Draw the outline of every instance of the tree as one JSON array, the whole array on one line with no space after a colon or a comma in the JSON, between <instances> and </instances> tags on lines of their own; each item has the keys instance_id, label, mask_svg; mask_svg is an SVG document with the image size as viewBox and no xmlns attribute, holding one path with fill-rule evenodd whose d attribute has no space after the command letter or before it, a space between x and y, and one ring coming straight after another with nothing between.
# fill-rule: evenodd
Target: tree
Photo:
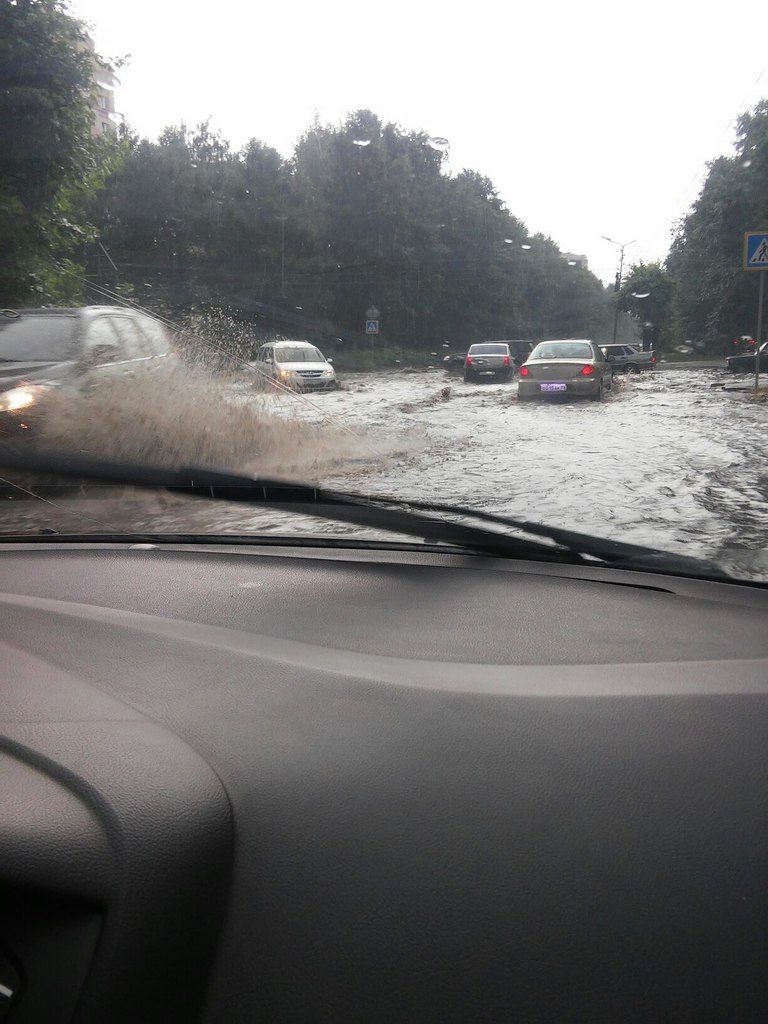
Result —
<instances>
[{"instance_id":1,"label":"tree","mask_svg":"<svg viewBox=\"0 0 768 1024\"><path fill-rule=\"evenodd\" d=\"M444 173L445 154L432 146L428 134L383 122L369 109L351 113L342 125L322 125L317 119L301 137L289 161L255 139L237 154L206 123L191 131L182 125L165 131L157 142L133 140L127 160L111 178L100 200L102 239L122 272L144 298L161 293L165 307L181 308L201 300L249 315L268 317L276 329L299 330L322 342L327 336L360 339L366 309L374 305L382 311L382 344L427 352L444 343L460 346L486 338L537 338L565 333L602 337L610 306L600 282L585 270L568 266L554 241L539 235L530 239L525 225L506 208L489 178L467 168L454 176Z\"/></svg>"},{"instance_id":2,"label":"tree","mask_svg":"<svg viewBox=\"0 0 768 1024\"><path fill-rule=\"evenodd\" d=\"M664 339L671 324L673 304L674 286L670 276L659 262L645 263L641 261L631 267L618 296L619 309L627 312L643 326L643 338L655 349L663 346Z\"/></svg>"},{"instance_id":3,"label":"tree","mask_svg":"<svg viewBox=\"0 0 768 1024\"><path fill-rule=\"evenodd\" d=\"M768 228L768 101L764 100L738 119L735 156L717 158L711 163L700 195L678 227L667 262L667 269L675 284L674 315L677 340L692 339L713 353L720 352L730 338L753 332L756 306L756 282L742 271L742 241L745 230Z\"/></svg>"},{"instance_id":4,"label":"tree","mask_svg":"<svg viewBox=\"0 0 768 1024\"><path fill-rule=\"evenodd\" d=\"M70 300L82 291L82 270L74 261L89 234L83 208L86 195L101 183L106 163L116 155L114 142L91 137L92 116L88 102L91 80L90 55L83 46L84 27L67 13L62 0L5 0L0 6L0 245L0 303L19 306L33 298Z\"/></svg>"}]
</instances>

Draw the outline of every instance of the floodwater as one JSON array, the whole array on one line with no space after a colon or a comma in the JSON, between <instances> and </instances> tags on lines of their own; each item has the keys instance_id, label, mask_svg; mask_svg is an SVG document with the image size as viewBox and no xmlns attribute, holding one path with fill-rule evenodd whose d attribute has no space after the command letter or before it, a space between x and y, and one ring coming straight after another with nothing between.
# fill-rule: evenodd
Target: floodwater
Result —
<instances>
[{"instance_id":1,"label":"floodwater","mask_svg":"<svg viewBox=\"0 0 768 1024\"><path fill-rule=\"evenodd\" d=\"M371 493L449 502L714 560L740 573L768 578L768 404L749 400L744 393L725 393L716 386L734 378L718 369L662 369L652 373L616 377L614 391L601 403L556 400L518 404L515 384L467 384L440 371L350 376L344 391L293 402L310 421L341 421L375 447L379 437L384 451L394 431L409 436L414 450L400 457L369 457L356 478L348 475L324 482L340 487L355 486Z\"/></svg>"},{"instance_id":2,"label":"floodwater","mask_svg":"<svg viewBox=\"0 0 768 1024\"><path fill-rule=\"evenodd\" d=\"M277 393L258 394L239 384L231 393L235 404L256 404L274 416L303 420L349 439L349 456L322 477L322 485L335 489L453 503L709 559L737 575L768 580L768 404L714 387L727 379L720 369L662 369L639 376L619 376L603 403L554 401L518 404L515 383L469 383L440 369L347 375L340 391L309 396ZM160 497L153 505L131 504L137 529L160 532L355 533L355 527L248 507Z\"/></svg>"}]
</instances>

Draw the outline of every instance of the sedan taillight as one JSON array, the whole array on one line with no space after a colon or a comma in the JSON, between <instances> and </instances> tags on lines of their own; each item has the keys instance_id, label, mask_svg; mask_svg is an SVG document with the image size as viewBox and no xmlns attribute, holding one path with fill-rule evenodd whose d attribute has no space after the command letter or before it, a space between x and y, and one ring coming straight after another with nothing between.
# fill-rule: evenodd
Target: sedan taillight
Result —
<instances>
[{"instance_id":1,"label":"sedan taillight","mask_svg":"<svg viewBox=\"0 0 768 1024\"><path fill-rule=\"evenodd\" d=\"M503 365L505 366L509 366L509 356L505 355L503 358Z\"/></svg>"},{"instance_id":2,"label":"sedan taillight","mask_svg":"<svg viewBox=\"0 0 768 1024\"><path fill-rule=\"evenodd\" d=\"M528 376L530 372L527 366L523 365L520 369L520 376L523 377Z\"/></svg>"},{"instance_id":3,"label":"sedan taillight","mask_svg":"<svg viewBox=\"0 0 768 1024\"><path fill-rule=\"evenodd\" d=\"M592 376L595 372L594 366L589 364L582 367L580 371L580 375L585 376Z\"/></svg>"},{"instance_id":4,"label":"sedan taillight","mask_svg":"<svg viewBox=\"0 0 768 1024\"><path fill-rule=\"evenodd\" d=\"M472 358L469 354L466 357L466 365L468 366L472 364Z\"/></svg>"}]
</instances>

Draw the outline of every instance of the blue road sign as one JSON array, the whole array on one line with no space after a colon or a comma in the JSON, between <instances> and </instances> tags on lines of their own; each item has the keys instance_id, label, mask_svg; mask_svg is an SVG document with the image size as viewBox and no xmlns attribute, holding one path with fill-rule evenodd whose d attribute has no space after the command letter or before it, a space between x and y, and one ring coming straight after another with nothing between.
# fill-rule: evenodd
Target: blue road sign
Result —
<instances>
[{"instance_id":1,"label":"blue road sign","mask_svg":"<svg viewBox=\"0 0 768 1024\"><path fill-rule=\"evenodd\" d=\"M366 334L375 335L379 333L379 321L376 319L368 319L366 322Z\"/></svg>"},{"instance_id":2,"label":"blue road sign","mask_svg":"<svg viewBox=\"0 0 768 1024\"><path fill-rule=\"evenodd\" d=\"M768 270L768 231L760 231L758 232L745 232L744 237L744 271L751 271Z\"/></svg>"}]
</instances>

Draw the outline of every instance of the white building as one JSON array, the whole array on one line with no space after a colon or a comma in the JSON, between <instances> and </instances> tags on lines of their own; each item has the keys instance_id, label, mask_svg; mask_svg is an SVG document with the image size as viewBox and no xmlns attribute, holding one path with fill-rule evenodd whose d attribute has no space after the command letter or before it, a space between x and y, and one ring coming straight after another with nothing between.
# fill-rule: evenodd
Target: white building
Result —
<instances>
[{"instance_id":1,"label":"white building","mask_svg":"<svg viewBox=\"0 0 768 1024\"><path fill-rule=\"evenodd\" d=\"M89 100L93 116L92 134L97 135L116 130L119 117L115 110L115 93L119 80L111 66L99 60L96 55L94 40L86 34L78 47L79 51L89 53L92 73L92 84Z\"/></svg>"}]
</instances>

